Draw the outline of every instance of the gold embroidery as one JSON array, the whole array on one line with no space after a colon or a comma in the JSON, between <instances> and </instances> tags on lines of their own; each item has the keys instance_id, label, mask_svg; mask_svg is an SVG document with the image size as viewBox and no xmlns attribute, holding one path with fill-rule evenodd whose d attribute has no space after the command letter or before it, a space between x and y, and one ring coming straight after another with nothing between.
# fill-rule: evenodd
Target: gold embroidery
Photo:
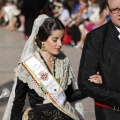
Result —
<instances>
[{"instance_id":1,"label":"gold embroidery","mask_svg":"<svg viewBox=\"0 0 120 120\"><path fill-rule=\"evenodd\" d=\"M60 84L60 77L55 79L57 80L56 81Z\"/></svg>"}]
</instances>

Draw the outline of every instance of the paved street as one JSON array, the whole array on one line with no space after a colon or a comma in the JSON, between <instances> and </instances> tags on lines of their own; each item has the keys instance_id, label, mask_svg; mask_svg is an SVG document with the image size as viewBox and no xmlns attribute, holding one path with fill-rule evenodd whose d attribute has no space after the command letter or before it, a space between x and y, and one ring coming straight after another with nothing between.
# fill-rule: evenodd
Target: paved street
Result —
<instances>
[{"instance_id":1,"label":"paved street","mask_svg":"<svg viewBox=\"0 0 120 120\"><path fill-rule=\"evenodd\" d=\"M16 31L12 31L12 32L6 30L5 28L1 27L0 28L0 95L1 93L3 88L9 88L7 89L11 90L13 83L14 72L14 68L15 68L19 61L22 50L25 44L26 40L23 39L23 34ZM77 76L79 64L81 53L82 51L79 49L72 48L71 46L66 46L64 45L62 49L66 53L70 60L76 77L77 79ZM85 112L85 120L95 120L94 113L94 109L93 100L90 98L85 98L87 99L83 100L83 104ZM5 99L0 99L0 120L2 120L2 118L8 99L9 98L3 98Z\"/></svg>"}]
</instances>

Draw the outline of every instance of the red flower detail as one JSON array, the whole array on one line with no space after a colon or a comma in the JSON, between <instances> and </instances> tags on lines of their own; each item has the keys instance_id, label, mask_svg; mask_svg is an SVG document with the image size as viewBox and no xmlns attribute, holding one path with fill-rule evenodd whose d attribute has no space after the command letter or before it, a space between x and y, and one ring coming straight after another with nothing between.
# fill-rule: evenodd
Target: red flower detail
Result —
<instances>
[{"instance_id":1,"label":"red flower detail","mask_svg":"<svg viewBox=\"0 0 120 120\"><path fill-rule=\"evenodd\" d=\"M40 76L40 78L43 80L48 80L48 73L40 73L41 78Z\"/></svg>"}]
</instances>

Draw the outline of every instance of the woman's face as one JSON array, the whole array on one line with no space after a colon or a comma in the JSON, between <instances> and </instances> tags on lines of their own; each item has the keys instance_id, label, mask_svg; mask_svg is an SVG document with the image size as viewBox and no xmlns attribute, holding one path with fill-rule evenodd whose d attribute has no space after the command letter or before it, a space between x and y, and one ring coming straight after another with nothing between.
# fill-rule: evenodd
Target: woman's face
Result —
<instances>
[{"instance_id":1,"label":"woman's face","mask_svg":"<svg viewBox=\"0 0 120 120\"><path fill-rule=\"evenodd\" d=\"M62 30L54 30L56 31L52 31L50 36L48 37L47 41L43 42L45 43L45 46L47 50L47 52L53 55L55 55L59 54L60 50L61 49L64 35L64 32L66 31Z\"/></svg>"}]
</instances>

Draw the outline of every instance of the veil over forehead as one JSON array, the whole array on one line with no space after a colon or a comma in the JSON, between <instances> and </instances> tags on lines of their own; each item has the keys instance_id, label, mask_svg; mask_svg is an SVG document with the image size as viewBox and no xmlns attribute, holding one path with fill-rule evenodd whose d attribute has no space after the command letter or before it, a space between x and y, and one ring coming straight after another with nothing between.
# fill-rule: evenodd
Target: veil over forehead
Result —
<instances>
[{"instance_id":1,"label":"veil over forehead","mask_svg":"<svg viewBox=\"0 0 120 120\"><path fill-rule=\"evenodd\" d=\"M22 53L20 61L24 60L24 58L25 58L30 54L36 51L38 47L34 45L34 38L37 34L39 30L39 27L42 25L46 18L50 18L46 15L44 14L40 15L35 19L33 26L32 32L30 36L27 41Z\"/></svg>"}]
</instances>

